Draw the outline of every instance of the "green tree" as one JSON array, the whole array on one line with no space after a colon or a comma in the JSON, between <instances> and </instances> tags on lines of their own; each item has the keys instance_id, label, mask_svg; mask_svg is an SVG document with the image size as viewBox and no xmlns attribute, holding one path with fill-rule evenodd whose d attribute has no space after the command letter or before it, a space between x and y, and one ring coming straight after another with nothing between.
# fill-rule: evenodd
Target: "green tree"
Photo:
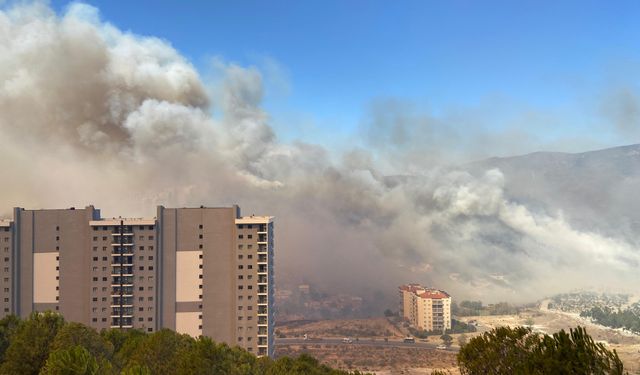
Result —
<instances>
[{"instance_id":1,"label":"green tree","mask_svg":"<svg viewBox=\"0 0 640 375\"><path fill-rule=\"evenodd\" d=\"M623 365L614 349L613 353L601 344L596 344L583 327L574 328L568 333L563 330L551 336L533 333L531 329L526 327L499 327L474 338L459 351L457 359L462 374L608 374L623 374Z\"/></svg>"},{"instance_id":2,"label":"green tree","mask_svg":"<svg viewBox=\"0 0 640 375\"><path fill-rule=\"evenodd\" d=\"M5 354L4 362L0 368L0 373L6 374L37 375L45 363L49 355L51 345L55 337L64 324L64 320L61 315L51 312L45 312L43 313L35 312L30 315L29 319L20 324L16 332L12 337L11 342Z\"/></svg>"},{"instance_id":3,"label":"green tree","mask_svg":"<svg viewBox=\"0 0 640 375\"><path fill-rule=\"evenodd\" d=\"M79 323L72 322L67 324L59 330L53 341L51 348L52 351L71 348L71 347L80 346L84 348L94 357L99 361L105 359L110 359L113 354L113 344L108 341L104 338L94 329Z\"/></svg>"},{"instance_id":4,"label":"green tree","mask_svg":"<svg viewBox=\"0 0 640 375\"><path fill-rule=\"evenodd\" d=\"M130 355L127 368L132 365L146 366L155 375L165 375L174 374L178 359L177 354L182 350L186 349L196 341L188 335L183 335L167 329L163 329L150 335L144 340L139 343L134 351Z\"/></svg>"},{"instance_id":5,"label":"green tree","mask_svg":"<svg viewBox=\"0 0 640 375\"><path fill-rule=\"evenodd\" d=\"M10 315L0 320L0 363L4 362L4 355L10 344L11 340L13 336L17 331L22 321L15 315Z\"/></svg>"},{"instance_id":6,"label":"green tree","mask_svg":"<svg viewBox=\"0 0 640 375\"><path fill-rule=\"evenodd\" d=\"M40 373L40 375L99 375L99 365L95 358L88 350L81 346L73 346L67 349L60 349L52 352L49 356L44 367Z\"/></svg>"}]
</instances>

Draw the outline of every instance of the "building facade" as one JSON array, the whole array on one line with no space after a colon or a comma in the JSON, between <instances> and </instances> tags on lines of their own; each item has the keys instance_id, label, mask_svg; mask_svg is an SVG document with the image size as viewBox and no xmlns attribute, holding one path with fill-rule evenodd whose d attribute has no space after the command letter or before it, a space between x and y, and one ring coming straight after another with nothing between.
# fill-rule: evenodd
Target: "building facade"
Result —
<instances>
[{"instance_id":1,"label":"building facade","mask_svg":"<svg viewBox=\"0 0 640 375\"><path fill-rule=\"evenodd\" d=\"M264 216L241 217L238 206L214 208L168 208L158 206L156 218L124 218L104 219L92 205L82 209L27 210L15 207L13 219L0 221L0 250L2 254L1 300L0 313L3 317L12 313L26 318L32 311L58 311L68 320L83 323L98 329L112 328L139 329L149 332L167 328L195 336L206 335L217 341L240 346L257 355L273 355L274 297L274 217Z\"/></svg>"},{"instance_id":2,"label":"building facade","mask_svg":"<svg viewBox=\"0 0 640 375\"><path fill-rule=\"evenodd\" d=\"M446 292L435 289L427 288L418 284L407 284L399 287L400 301L400 310L401 316L417 329L429 331L441 331L451 329L451 297Z\"/></svg>"}]
</instances>

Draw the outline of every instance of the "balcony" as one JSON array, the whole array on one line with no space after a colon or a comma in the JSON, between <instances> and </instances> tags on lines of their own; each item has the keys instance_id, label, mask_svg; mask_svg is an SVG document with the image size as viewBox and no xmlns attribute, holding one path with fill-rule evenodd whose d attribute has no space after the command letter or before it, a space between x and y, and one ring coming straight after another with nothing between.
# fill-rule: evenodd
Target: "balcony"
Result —
<instances>
[{"instance_id":1,"label":"balcony","mask_svg":"<svg viewBox=\"0 0 640 375\"><path fill-rule=\"evenodd\" d=\"M118 256L113 256L112 262L112 266L119 266L120 264L125 265L132 265L133 263L133 256L124 256L116 255Z\"/></svg>"},{"instance_id":2,"label":"balcony","mask_svg":"<svg viewBox=\"0 0 640 375\"><path fill-rule=\"evenodd\" d=\"M112 288L111 295L114 296L119 296L121 291L122 291L123 296L132 296L133 294L133 287L131 286L123 286L121 289L119 286L115 286L113 287Z\"/></svg>"},{"instance_id":3,"label":"balcony","mask_svg":"<svg viewBox=\"0 0 640 375\"><path fill-rule=\"evenodd\" d=\"M258 308L258 312L256 312L260 315L267 314L268 311L267 306L259 306Z\"/></svg>"},{"instance_id":4,"label":"balcony","mask_svg":"<svg viewBox=\"0 0 640 375\"><path fill-rule=\"evenodd\" d=\"M119 307L120 305L125 306L133 306L133 297L131 296L124 297L124 295L121 299L118 295L118 297L113 297L111 307Z\"/></svg>"},{"instance_id":5,"label":"balcony","mask_svg":"<svg viewBox=\"0 0 640 375\"><path fill-rule=\"evenodd\" d=\"M258 273L266 273L267 271L267 265L262 264L258 266Z\"/></svg>"},{"instance_id":6,"label":"balcony","mask_svg":"<svg viewBox=\"0 0 640 375\"><path fill-rule=\"evenodd\" d=\"M133 276L113 276L112 279L112 286L117 286L121 284L126 285L133 285Z\"/></svg>"},{"instance_id":7,"label":"balcony","mask_svg":"<svg viewBox=\"0 0 640 375\"><path fill-rule=\"evenodd\" d=\"M121 266L123 267L117 266L113 266L112 269L112 276L119 276L120 274L125 275L133 275L133 267L131 266Z\"/></svg>"},{"instance_id":8,"label":"balcony","mask_svg":"<svg viewBox=\"0 0 640 375\"><path fill-rule=\"evenodd\" d=\"M117 307L112 307L112 310L111 317L118 317L122 314L124 316L130 317L133 316L133 307L128 307L130 306L125 307L121 307L115 306Z\"/></svg>"},{"instance_id":9,"label":"balcony","mask_svg":"<svg viewBox=\"0 0 640 375\"><path fill-rule=\"evenodd\" d=\"M267 235L263 233L259 234L258 235L258 242L261 242L266 243L267 241Z\"/></svg>"}]
</instances>

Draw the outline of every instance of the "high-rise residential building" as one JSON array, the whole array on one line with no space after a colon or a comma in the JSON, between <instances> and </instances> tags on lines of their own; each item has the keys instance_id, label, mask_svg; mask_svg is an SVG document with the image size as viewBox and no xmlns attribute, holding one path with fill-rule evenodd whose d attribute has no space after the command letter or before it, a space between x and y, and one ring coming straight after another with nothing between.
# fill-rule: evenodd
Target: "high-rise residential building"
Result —
<instances>
[{"instance_id":1,"label":"high-rise residential building","mask_svg":"<svg viewBox=\"0 0 640 375\"><path fill-rule=\"evenodd\" d=\"M425 287L418 284L407 284L399 287L400 299L400 308L401 316L418 329L429 331L442 331L447 329L451 329L451 298L446 292L439 290Z\"/></svg>"},{"instance_id":2,"label":"high-rise residential building","mask_svg":"<svg viewBox=\"0 0 640 375\"><path fill-rule=\"evenodd\" d=\"M273 355L274 297L274 231L273 216L240 216L239 206L216 208L168 208L158 206L156 218L102 218L99 210L89 206L83 209L27 210L15 207L13 220L0 220L0 248L2 258L0 315L14 314L25 317L34 311L57 310L68 320L83 323L96 328L141 329L150 332L163 328L168 328L195 336L209 336L215 340L242 347L258 355Z\"/></svg>"}]
</instances>

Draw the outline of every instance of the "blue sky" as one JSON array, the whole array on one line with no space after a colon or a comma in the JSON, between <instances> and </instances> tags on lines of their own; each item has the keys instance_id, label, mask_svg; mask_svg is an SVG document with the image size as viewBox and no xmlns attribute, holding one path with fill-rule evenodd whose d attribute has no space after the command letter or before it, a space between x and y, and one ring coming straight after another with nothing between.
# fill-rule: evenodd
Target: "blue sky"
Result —
<instances>
[{"instance_id":1,"label":"blue sky","mask_svg":"<svg viewBox=\"0 0 640 375\"><path fill-rule=\"evenodd\" d=\"M266 72L270 62L280 72L273 83L267 78L267 96L265 105L281 138L331 139L337 134L347 135L357 130L372 102L381 98L392 98L410 103L416 108L437 117L459 112L482 113L487 117L478 121L478 125L499 132L505 128L523 126L516 119L523 113L541 113L540 119L526 125L528 131L552 145L555 139L594 138L604 146L638 141L612 131L598 109L607 93L620 87L638 90L640 73L640 1L396 1L194 1L190 2L150 1L90 1L85 2L99 8L103 19L124 30L165 39L186 56L205 74L212 56L243 65L255 65ZM62 12L67 1L52 1L53 7Z\"/></svg>"}]
</instances>

